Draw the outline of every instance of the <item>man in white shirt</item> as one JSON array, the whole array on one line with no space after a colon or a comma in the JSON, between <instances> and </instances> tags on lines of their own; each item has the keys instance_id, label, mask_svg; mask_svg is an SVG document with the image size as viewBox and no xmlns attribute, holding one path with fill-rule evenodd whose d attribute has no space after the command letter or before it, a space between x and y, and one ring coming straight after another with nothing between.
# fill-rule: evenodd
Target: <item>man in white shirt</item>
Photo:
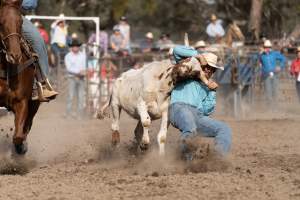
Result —
<instances>
[{"instance_id":1,"label":"man in white shirt","mask_svg":"<svg viewBox=\"0 0 300 200\"><path fill-rule=\"evenodd\" d=\"M68 94L67 103L66 113L66 117L69 117L71 115L72 107L73 102L75 98L76 95L77 97L77 111L76 115L73 116L77 118L78 118L82 117L84 106L85 92L84 88L85 84L84 77L85 79L86 63L86 55L82 52L80 50L81 43L77 40L73 40L71 44L70 43L71 50L65 57L65 64L68 75L68 79L69 85L68 90L69 90Z\"/></svg>"},{"instance_id":2,"label":"man in white shirt","mask_svg":"<svg viewBox=\"0 0 300 200\"><path fill-rule=\"evenodd\" d=\"M216 42L220 40L225 34L225 32L221 24L223 22L220 20L218 20L215 14L212 14L211 19L211 23L207 26L206 31L206 32L210 38L212 42Z\"/></svg>"}]
</instances>

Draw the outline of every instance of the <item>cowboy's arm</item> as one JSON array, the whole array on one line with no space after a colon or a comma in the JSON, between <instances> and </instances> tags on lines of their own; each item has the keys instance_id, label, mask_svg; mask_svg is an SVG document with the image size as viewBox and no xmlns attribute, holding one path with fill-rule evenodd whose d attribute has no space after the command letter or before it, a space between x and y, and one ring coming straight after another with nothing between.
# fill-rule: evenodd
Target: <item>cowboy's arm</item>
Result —
<instances>
[{"instance_id":1,"label":"cowboy's arm","mask_svg":"<svg viewBox=\"0 0 300 200\"><path fill-rule=\"evenodd\" d=\"M278 52L276 52L276 58L280 63L281 70L285 68L286 59L285 56Z\"/></svg>"},{"instance_id":2,"label":"cowboy's arm","mask_svg":"<svg viewBox=\"0 0 300 200\"><path fill-rule=\"evenodd\" d=\"M194 57L197 56L198 53L197 50L194 49L190 47L181 45L176 45L173 50L173 55L175 59L176 63L177 63L183 59L190 57Z\"/></svg>"},{"instance_id":3,"label":"cowboy's arm","mask_svg":"<svg viewBox=\"0 0 300 200\"><path fill-rule=\"evenodd\" d=\"M210 115L214 112L216 103L216 92L214 91L208 91L208 93L207 97L203 100L202 105L203 103L203 109L204 115L208 116Z\"/></svg>"}]
</instances>

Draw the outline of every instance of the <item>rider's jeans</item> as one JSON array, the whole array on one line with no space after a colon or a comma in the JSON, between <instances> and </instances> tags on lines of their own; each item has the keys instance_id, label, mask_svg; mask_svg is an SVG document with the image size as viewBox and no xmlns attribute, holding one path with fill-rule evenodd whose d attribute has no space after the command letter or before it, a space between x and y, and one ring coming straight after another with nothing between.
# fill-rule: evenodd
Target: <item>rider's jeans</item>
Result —
<instances>
[{"instance_id":1,"label":"rider's jeans","mask_svg":"<svg viewBox=\"0 0 300 200\"><path fill-rule=\"evenodd\" d=\"M275 74L272 76L268 76L264 77L263 82L264 82L265 92L267 103L270 108L275 109L277 106L278 88L279 81L277 75Z\"/></svg>"},{"instance_id":2,"label":"rider's jeans","mask_svg":"<svg viewBox=\"0 0 300 200\"><path fill-rule=\"evenodd\" d=\"M216 120L202 114L197 108L187 104L183 103L174 103L169 106L169 119L172 125L177 128L181 131L181 139L183 140L187 138L192 137L196 135L200 135L206 137L213 137L215 141L215 150L222 155L226 155L229 151L231 146L231 130L227 124L223 122Z\"/></svg>"},{"instance_id":3,"label":"rider's jeans","mask_svg":"<svg viewBox=\"0 0 300 200\"><path fill-rule=\"evenodd\" d=\"M24 38L28 41L29 41L32 46L34 51L38 54L39 58L39 64L44 74L47 76L49 72L49 67L47 49L45 43L38 30L29 20L24 17L23 16L22 34Z\"/></svg>"},{"instance_id":4,"label":"rider's jeans","mask_svg":"<svg viewBox=\"0 0 300 200\"><path fill-rule=\"evenodd\" d=\"M84 79L80 79L80 78L74 76L70 76L68 79L68 91L67 106L66 115L70 115L71 114L73 102L75 102L75 97L77 97L77 116L80 117L81 117L83 113L85 96L85 91L84 89L85 83Z\"/></svg>"}]
</instances>

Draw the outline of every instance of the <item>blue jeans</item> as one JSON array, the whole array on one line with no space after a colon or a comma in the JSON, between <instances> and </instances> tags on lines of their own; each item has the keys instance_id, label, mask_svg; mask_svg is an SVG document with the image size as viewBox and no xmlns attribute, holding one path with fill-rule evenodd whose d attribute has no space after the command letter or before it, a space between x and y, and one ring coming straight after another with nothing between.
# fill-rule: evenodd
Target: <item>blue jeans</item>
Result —
<instances>
[{"instance_id":1,"label":"blue jeans","mask_svg":"<svg viewBox=\"0 0 300 200\"><path fill-rule=\"evenodd\" d=\"M39 57L39 64L43 73L47 76L49 73L49 67L47 50L46 45L38 30L29 20L24 17L23 16L22 33L23 37L29 42L36 54L37 53Z\"/></svg>"},{"instance_id":2,"label":"blue jeans","mask_svg":"<svg viewBox=\"0 0 300 200\"><path fill-rule=\"evenodd\" d=\"M188 137L192 137L196 135L200 135L206 137L214 137L215 141L215 145L216 151L225 156L229 152L231 145L231 130L228 125L223 122L215 120L207 116L204 116L196 107L183 103L174 103L169 106L169 119L172 125L177 128L181 131L181 138L184 139Z\"/></svg>"},{"instance_id":3,"label":"blue jeans","mask_svg":"<svg viewBox=\"0 0 300 200\"><path fill-rule=\"evenodd\" d=\"M76 96L77 98L77 116L81 116L83 113L85 96L85 92L84 88L85 84L84 79L80 79L76 77L73 76L68 78L68 92L67 105L66 114L69 115L71 114L72 108L73 103L75 99Z\"/></svg>"},{"instance_id":4,"label":"blue jeans","mask_svg":"<svg viewBox=\"0 0 300 200\"><path fill-rule=\"evenodd\" d=\"M300 82L298 81L296 81L296 87L299 103L300 101Z\"/></svg>"},{"instance_id":5,"label":"blue jeans","mask_svg":"<svg viewBox=\"0 0 300 200\"><path fill-rule=\"evenodd\" d=\"M271 76L264 77L263 82L264 80L265 93L267 102L271 107L276 106L278 94L278 87L279 81L277 75L275 75L271 77Z\"/></svg>"}]
</instances>

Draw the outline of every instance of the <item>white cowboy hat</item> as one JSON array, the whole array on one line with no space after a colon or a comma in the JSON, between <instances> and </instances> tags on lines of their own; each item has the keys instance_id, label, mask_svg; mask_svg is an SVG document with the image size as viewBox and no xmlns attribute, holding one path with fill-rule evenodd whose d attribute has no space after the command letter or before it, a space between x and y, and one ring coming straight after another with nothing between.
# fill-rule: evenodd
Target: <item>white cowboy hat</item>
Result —
<instances>
[{"instance_id":1,"label":"white cowboy hat","mask_svg":"<svg viewBox=\"0 0 300 200\"><path fill-rule=\"evenodd\" d=\"M217 55L216 55L212 53L205 53L201 54L205 59L208 65L215 68L219 69L224 70L224 67L218 66L217 65L218 59Z\"/></svg>"},{"instance_id":2,"label":"white cowboy hat","mask_svg":"<svg viewBox=\"0 0 300 200\"><path fill-rule=\"evenodd\" d=\"M267 47L272 47L272 44L270 40L265 40L264 43L264 45L262 46Z\"/></svg>"},{"instance_id":3,"label":"white cowboy hat","mask_svg":"<svg viewBox=\"0 0 300 200\"><path fill-rule=\"evenodd\" d=\"M147 37L145 38L153 39L154 37L152 33L153 32L148 32L145 36Z\"/></svg>"},{"instance_id":4,"label":"white cowboy hat","mask_svg":"<svg viewBox=\"0 0 300 200\"><path fill-rule=\"evenodd\" d=\"M300 46L297 47L297 52L300 52Z\"/></svg>"},{"instance_id":5,"label":"white cowboy hat","mask_svg":"<svg viewBox=\"0 0 300 200\"><path fill-rule=\"evenodd\" d=\"M194 48L205 47L206 47L206 43L202 40L201 40L197 42L196 43L194 46Z\"/></svg>"}]
</instances>

